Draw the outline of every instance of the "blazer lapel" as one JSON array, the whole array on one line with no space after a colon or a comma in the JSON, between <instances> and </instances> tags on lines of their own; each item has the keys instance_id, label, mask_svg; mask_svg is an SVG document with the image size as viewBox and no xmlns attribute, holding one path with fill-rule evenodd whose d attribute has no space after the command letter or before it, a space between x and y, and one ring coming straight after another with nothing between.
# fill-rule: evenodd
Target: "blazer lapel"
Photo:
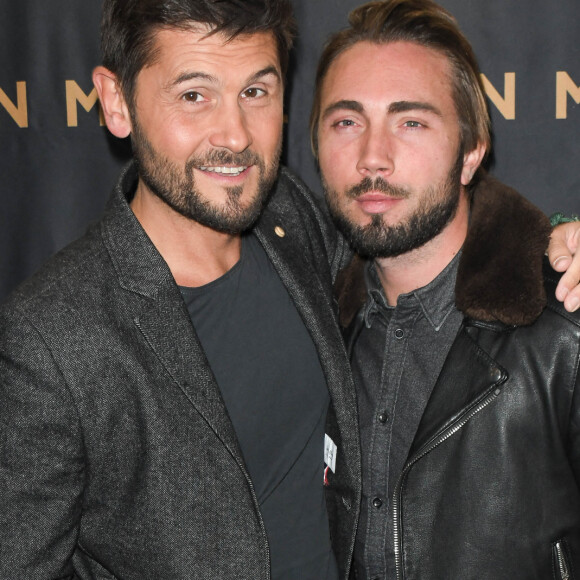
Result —
<instances>
[{"instance_id":1,"label":"blazer lapel","mask_svg":"<svg viewBox=\"0 0 580 580\"><path fill-rule=\"evenodd\" d=\"M102 236L116 269L120 286L134 295L135 302L128 301L125 307L131 311L134 322L140 330L147 344L173 381L173 385L181 390L236 459L247 474L237 439L216 381L190 320L189 315L178 288L167 265L131 211L125 198L125 192L133 190L136 177L133 165L129 164L110 200L102 224Z\"/></svg>"},{"instance_id":2,"label":"blazer lapel","mask_svg":"<svg viewBox=\"0 0 580 580\"><path fill-rule=\"evenodd\" d=\"M316 255L317 250L306 245L310 242L304 232L305 225L295 211L284 211L285 196L279 196L263 213L255 232L284 284L298 311L316 347L334 407L345 450L348 456L357 458L358 450L358 420L356 414L356 403L354 386L351 379L350 369L337 319L331 284L330 267L328 271L328 288L323 282L325 274L316 271L312 258L305 258L304 253Z\"/></svg>"},{"instance_id":3,"label":"blazer lapel","mask_svg":"<svg viewBox=\"0 0 580 580\"><path fill-rule=\"evenodd\" d=\"M204 418L215 433L241 465L245 467L237 439L218 386L201 345L195 333L185 306L182 301L178 288L174 287L160 292L153 307L134 319L149 346L172 379L175 385L182 391L193 406Z\"/></svg>"},{"instance_id":4,"label":"blazer lapel","mask_svg":"<svg viewBox=\"0 0 580 580\"><path fill-rule=\"evenodd\" d=\"M328 290L322 287L317 273L312 266L310 258L305 259L303 254L313 250L303 247L302 236L298 236L295 228L304 227L297 224L291 224L288 219L280 219L268 212L261 221L255 232L263 247L300 313L307 327L314 335L318 335L325 330L320 326L321 320L320 313L326 311L330 307ZM274 232L282 229L285 235L281 237Z\"/></svg>"}]
</instances>

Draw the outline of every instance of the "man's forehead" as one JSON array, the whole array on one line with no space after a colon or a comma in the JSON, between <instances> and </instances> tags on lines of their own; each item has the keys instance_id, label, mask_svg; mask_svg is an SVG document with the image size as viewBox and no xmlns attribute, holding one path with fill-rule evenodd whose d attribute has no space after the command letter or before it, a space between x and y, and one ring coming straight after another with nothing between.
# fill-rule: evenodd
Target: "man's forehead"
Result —
<instances>
[{"instance_id":1,"label":"man's forehead","mask_svg":"<svg viewBox=\"0 0 580 580\"><path fill-rule=\"evenodd\" d=\"M176 61L178 59L193 59L197 57L211 59L222 59L234 66L243 63L250 66L255 62L258 69L263 67L265 62L280 69L280 63L276 39L271 31L239 34L235 36L223 31L216 31L206 24L192 23L189 27L163 27L153 31L152 42L152 57L149 62L151 66L162 60Z\"/></svg>"},{"instance_id":2,"label":"man's forehead","mask_svg":"<svg viewBox=\"0 0 580 580\"><path fill-rule=\"evenodd\" d=\"M416 91L434 90L452 95L451 66L448 58L439 51L413 42L401 41L382 43L360 41L349 47L337 56L330 66L323 82L323 94L337 91L350 93L354 95L373 88L378 91L395 91L399 89L402 93Z\"/></svg>"}]
</instances>

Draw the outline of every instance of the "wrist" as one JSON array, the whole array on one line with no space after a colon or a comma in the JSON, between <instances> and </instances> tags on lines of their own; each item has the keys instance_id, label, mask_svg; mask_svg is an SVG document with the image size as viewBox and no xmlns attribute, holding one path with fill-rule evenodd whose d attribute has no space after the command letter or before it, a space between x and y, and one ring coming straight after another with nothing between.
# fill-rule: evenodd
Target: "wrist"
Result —
<instances>
[{"instance_id":1,"label":"wrist","mask_svg":"<svg viewBox=\"0 0 580 580\"><path fill-rule=\"evenodd\" d=\"M549 217L552 228L553 228L560 224L580 221L580 216L573 214L567 216L562 212L556 212Z\"/></svg>"}]
</instances>

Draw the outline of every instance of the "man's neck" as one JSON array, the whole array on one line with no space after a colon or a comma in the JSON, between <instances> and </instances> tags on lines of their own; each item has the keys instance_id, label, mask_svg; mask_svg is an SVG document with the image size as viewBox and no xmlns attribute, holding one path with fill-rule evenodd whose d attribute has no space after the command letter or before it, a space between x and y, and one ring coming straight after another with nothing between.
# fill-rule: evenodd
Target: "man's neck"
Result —
<instances>
[{"instance_id":1,"label":"man's neck","mask_svg":"<svg viewBox=\"0 0 580 580\"><path fill-rule=\"evenodd\" d=\"M374 260L377 272L386 296L389 305L395 306L400 295L412 292L427 285L435 279L453 259L460 250L466 237L469 217L468 203L466 197L462 194L456 215L440 234L422 246L416 249L399 256L390 258L378 258Z\"/></svg>"},{"instance_id":2,"label":"man's neck","mask_svg":"<svg viewBox=\"0 0 580 580\"><path fill-rule=\"evenodd\" d=\"M202 225L179 214L156 196L139 188L130 204L132 210L143 228L169 267L177 284L181 286L198 287L209 283L224 275L228 271L239 261L241 252L241 236L222 233Z\"/></svg>"}]
</instances>

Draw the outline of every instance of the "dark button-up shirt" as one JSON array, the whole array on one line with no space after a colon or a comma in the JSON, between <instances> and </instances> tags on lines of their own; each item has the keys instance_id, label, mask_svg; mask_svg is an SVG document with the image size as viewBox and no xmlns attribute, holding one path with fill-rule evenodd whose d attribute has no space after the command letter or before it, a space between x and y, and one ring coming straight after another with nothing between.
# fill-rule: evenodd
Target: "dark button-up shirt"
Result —
<instances>
[{"instance_id":1,"label":"dark button-up shirt","mask_svg":"<svg viewBox=\"0 0 580 580\"><path fill-rule=\"evenodd\" d=\"M388 305L374 265L368 264L365 274L368 296L364 309L364 326L353 347L352 362L357 389L360 416L363 471L363 499L355 553L357 578L367 580L395 578L394 547L391 509L391 500L398 478L402 471L429 397L462 322L462 315L454 306L454 291L458 260L457 255L441 274L428 285L408 294L399 296L396 307Z\"/></svg>"}]
</instances>

